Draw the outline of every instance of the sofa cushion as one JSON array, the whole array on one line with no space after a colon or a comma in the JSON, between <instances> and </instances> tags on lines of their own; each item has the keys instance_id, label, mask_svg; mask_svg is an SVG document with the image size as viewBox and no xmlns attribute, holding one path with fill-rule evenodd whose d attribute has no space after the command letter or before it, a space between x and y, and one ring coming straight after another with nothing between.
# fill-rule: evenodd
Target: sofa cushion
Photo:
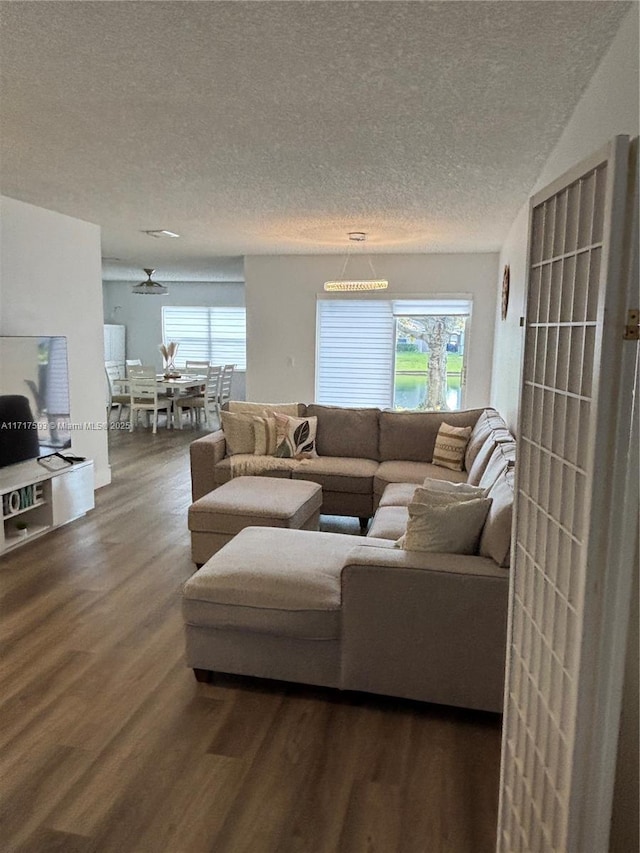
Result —
<instances>
[{"instance_id":1,"label":"sofa cushion","mask_svg":"<svg viewBox=\"0 0 640 853\"><path fill-rule=\"evenodd\" d=\"M490 407L483 410L476 423L473 429L466 449L465 458L465 469L469 472L478 453L492 432L499 429L507 429L507 425L504 420L496 410Z\"/></svg>"},{"instance_id":2,"label":"sofa cushion","mask_svg":"<svg viewBox=\"0 0 640 853\"><path fill-rule=\"evenodd\" d=\"M300 463L296 460L275 458L270 456L257 456L253 454L238 454L231 457L227 457L216 463L214 471L214 480L216 487L228 482L232 477L250 473L254 476L262 476L291 478L292 470Z\"/></svg>"},{"instance_id":3,"label":"sofa cushion","mask_svg":"<svg viewBox=\"0 0 640 853\"><path fill-rule=\"evenodd\" d=\"M373 460L379 460L378 449L378 418L380 413L378 409L370 408L360 409L309 404L306 408L306 415L318 417L316 448L319 456L348 457Z\"/></svg>"},{"instance_id":4,"label":"sofa cushion","mask_svg":"<svg viewBox=\"0 0 640 853\"><path fill-rule=\"evenodd\" d=\"M473 427L483 410L476 409L456 412L406 412L384 411L380 413L380 432L379 457L380 461L403 460L422 462L431 462L437 434L441 424L445 422L456 427Z\"/></svg>"},{"instance_id":5,"label":"sofa cushion","mask_svg":"<svg viewBox=\"0 0 640 853\"><path fill-rule=\"evenodd\" d=\"M516 456L515 442L496 445L491 455L484 472L478 483L479 487L490 489L503 471L515 468Z\"/></svg>"},{"instance_id":6,"label":"sofa cushion","mask_svg":"<svg viewBox=\"0 0 640 853\"><path fill-rule=\"evenodd\" d=\"M376 512L370 528L367 534L367 538L372 537L386 539L395 541L405 533L409 516L408 506L390 506L379 507Z\"/></svg>"},{"instance_id":7,"label":"sofa cushion","mask_svg":"<svg viewBox=\"0 0 640 853\"><path fill-rule=\"evenodd\" d=\"M391 506L406 507L412 500L416 489L418 488L418 484L408 483L389 483L384 490L378 505L380 507Z\"/></svg>"},{"instance_id":8,"label":"sofa cushion","mask_svg":"<svg viewBox=\"0 0 640 853\"><path fill-rule=\"evenodd\" d=\"M292 473L294 479L310 480L321 485L324 490L335 492L346 492L356 494L371 494L373 489L373 478L379 466L377 462L369 459L319 456L298 462Z\"/></svg>"},{"instance_id":9,"label":"sofa cushion","mask_svg":"<svg viewBox=\"0 0 640 853\"><path fill-rule=\"evenodd\" d=\"M493 500L484 526L479 545L479 552L482 556L491 557L499 566L506 567L510 566L510 556L512 529L512 513L513 507L515 474L513 469L507 469L497 479L489 491L488 496Z\"/></svg>"},{"instance_id":10,"label":"sofa cushion","mask_svg":"<svg viewBox=\"0 0 640 853\"><path fill-rule=\"evenodd\" d=\"M477 485L482 477L495 448L499 444L511 444L515 446L515 440L510 432L506 429L501 428L492 431L478 450L474 457L473 461L468 469L468 482L473 485Z\"/></svg>"},{"instance_id":11,"label":"sofa cushion","mask_svg":"<svg viewBox=\"0 0 640 853\"><path fill-rule=\"evenodd\" d=\"M388 548L393 544L383 540L369 540L359 536L257 527L247 527L220 550L185 583L183 593L183 613L187 623L227 629L249 630L272 634L319 639L338 638L340 630L341 569L348 554L354 546L369 545Z\"/></svg>"},{"instance_id":12,"label":"sofa cushion","mask_svg":"<svg viewBox=\"0 0 640 853\"><path fill-rule=\"evenodd\" d=\"M466 472L460 472L442 468L426 462L388 461L380 463L374 478L374 494L382 495L388 483L414 483L421 485L426 477L457 482L465 482L467 477Z\"/></svg>"}]
</instances>

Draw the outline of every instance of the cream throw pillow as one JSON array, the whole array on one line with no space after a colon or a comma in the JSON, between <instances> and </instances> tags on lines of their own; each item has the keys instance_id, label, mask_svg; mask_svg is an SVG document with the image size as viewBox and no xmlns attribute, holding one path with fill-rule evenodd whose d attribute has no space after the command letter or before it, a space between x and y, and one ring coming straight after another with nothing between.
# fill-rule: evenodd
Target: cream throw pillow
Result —
<instances>
[{"instance_id":1,"label":"cream throw pillow","mask_svg":"<svg viewBox=\"0 0 640 853\"><path fill-rule=\"evenodd\" d=\"M275 417L277 433L277 441L276 456L286 458L302 458L317 457L317 453L315 445L317 426L317 417L302 418L290 417L276 412Z\"/></svg>"},{"instance_id":2,"label":"cream throw pillow","mask_svg":"<svg viewBox=\"0 0 640 853\"><path fill-rule=\"evenodd\" d=\"M277 448L277 430L275 417L262 417L254 416L253 421L254 439L255 443L254 452L255 455L263 455L274 456Z\"/></svg>"},{"instance_id":3,"label":"cream throw pillow","mask_svg":"<svg viewBox=\"0 0 640 853\"><path fill-rule=\"evenodd\" d=\"M228 401L228 411L235 414L248 414L260 416L268 415L273 416L276 412L291 416L298 416L299 410L298 403L279 404L267 403L258 403L243 401Z\"/></svg>"},{"instance_id":4,"label":"cream throw pillow","mask_svg":"<svg viewBox=\"0 0 640 853\"><path fill-rule=\"evenodd\" d=\"M444 493L461 496L466 495L470 495L477 498L486 496L489 490L466 483L455 483L426 477L423 483L423 488L433 492Z\"/></svg>"},{"instance_id":5,"label":"cream throw pillow","mask_svg":"<svg viewBox=\"0 0 640 853\"><path fill-rule=\"evenodd\" d=\"M433 464L453 470L460 471L464 470L464 461L466 448L472 431L472 427L454 427L442 422L437 435L432 460Z\"/></svg>"},{"instance_id":6,"label":"cream throw pillow","mask_svg":"<svg viewBox=\"0 0 640 853\"><path fill-rule=\"evenodd\" d=\"M247 414L234 414L223 410L220 415L222 428L225 435L227 455L248 454L254 454L255 443L254 428L253 426L254 416Z\"/></svg>"},{"instance_id":7,"label":"cream throw pillow","mask_svg":"<svg viewBox=\"0 0 640 853\"><path fill-rule=\"evenodd\" d=\"M457 495L439 494L423 489L417 489L421 493L408 507L409 517L406 533L396 542L397 546L411 551L438 552L461 554L476 554L483 527L492 502L490 498L477 498L470 495L461 500Z\"/></svg>"}]
</instances>

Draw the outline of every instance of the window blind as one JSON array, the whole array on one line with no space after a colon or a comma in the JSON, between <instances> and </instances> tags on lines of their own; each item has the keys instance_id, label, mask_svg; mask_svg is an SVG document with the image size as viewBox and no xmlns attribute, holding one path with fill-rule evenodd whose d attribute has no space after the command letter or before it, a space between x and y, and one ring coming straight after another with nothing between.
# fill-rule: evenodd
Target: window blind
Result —
<instances>
[{"instance_id":1,"label":"window blind","mask_svg":"<svg viewBox=\"0 0 640 853\"><path fill-rule=\"evenodd\" d=\"M393 399L394 321L390 300L332 300L318 300L317 319L316 399L320 404L388 407Z\"/></svg>"},{"instance_id":2,"label":"window blind","mask_svg":"<svg viewBox=\"0 0 640 853\"><path fill-rule=\"evenodd\" d=\"M436 298L437 299L419 300L394 300L392 304L392 308L394 316L433 316L460 315L467 316L471 314L472 303L470 299Z\"/></svg>"},{"instance_id":3,"label":"window blind","mask_svg":"<svg viewBox=\"0 0 640 853\"><path fill-rule=\"evenodd\" d=\"M206 360L213 364L235 364L237 369L246 371L246 312L244 307L169 306L162 306L163 343L173 341L180 344L179 361L190 359L197 360Z\"/></svg>"}]
</instances>

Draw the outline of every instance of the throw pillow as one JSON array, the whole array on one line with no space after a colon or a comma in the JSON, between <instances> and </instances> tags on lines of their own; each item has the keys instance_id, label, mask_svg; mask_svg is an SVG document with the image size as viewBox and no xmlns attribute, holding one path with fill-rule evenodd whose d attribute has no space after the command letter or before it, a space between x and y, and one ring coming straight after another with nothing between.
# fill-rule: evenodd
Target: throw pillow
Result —
<instances>
[{"instance_id":1,"label":"throw pillow","mask_svg":"<svg viewBox=\"0 0 640 853\"><path fill-rule=\"evenodd\" d=\"M465 451L472 431L472 427L454 427L443 422L440 426L436 439L433 456L433 464L453 470L462 471L464 466Z\"/></svg>"},{"instance_id":2,"label":"throw pillow","mask_svg":"<svg viewBox=\"0 0 640 853\"><path fill-rule=\"evenodd\" d=\"M271 456L275 455L277 444L277 431L275 418L266 416L262 417L254 416L253 421L254 439L255 443L254 452L255 455L266 455Z\"/></svg>"},{"instance_id":3,"label":"throw pillow","mask_svg":"<svg viewBox=\"0 0 640 853\"><path fill-rule=\"evenodd\" d=\"M253 423L254 416L246 414L233 414L228 412L222 411L220 415L222 428L225 435L227 455L248 454L254 454L255 442Z\"/></svg>"},{"instance_id":4,"label":"throw pillow","mask_svg":"<svg viewBox=\"0 0 640 853\"><path fill-rule=\"evenodd\" d=\"M464 495L470 495L477 498L486 496L489 490L466 483L455 483L443 480L440 480L427 477L424 481L422 488L426 489L432 492L444 493L461 496Z\"/></svg>"},{"instance_id":5,"label":"throw pillow","mask_svg":"<svg viewBox=\"0 0 640 853\"><path fill-rule=\"evenodd\" d=\"M301 418L292 417L276 413L275 417L277 433L277 447L275 453L276 457L291 458L305 458L317 456L315 445L317 426L317 417Z\"/></svg>"},{"instance_id":6,"label":"throw pillow","mask_svg":"<svg viewBox=\"0 0 640 853\"><path fill-rule=\"evenodd\" d=\"M484 497L484 495L476 495L469 493L439 492L423 487L418 487L415 491L412 500L409 504L417 503L426 504L430 504L435 501L445 504L467 501Z\"/></svg>"},{"instance_id":7,"label":"throw pillow","mask_svg":"<svg viewBox=\"0 0 640 853\"><path fill-rule=\"evenodd\" d=\"M476 554L483 527L492 502L490 498L478 498L472 497L468 500L460 500L448 495L443 495L427 492L422 502L413 502L408 506L409 516L406 533L397 541L396 545L407 550L429 552L440 552L460 554Z\"/></svg>"},{"instance_id":8,"label":"throw pillow","mask_svg":"<svg viewBox=\"0 0 640 853\"><path fill-rule=\"evenodd\" d=\"M246 414L262 416L265 415L273 416L276 412L292 416L298 416L299 412L299 403L278 404L268 403L258 403L243 401L228 401L228 411L235 414Z\"/></svg>"}]
</instances>

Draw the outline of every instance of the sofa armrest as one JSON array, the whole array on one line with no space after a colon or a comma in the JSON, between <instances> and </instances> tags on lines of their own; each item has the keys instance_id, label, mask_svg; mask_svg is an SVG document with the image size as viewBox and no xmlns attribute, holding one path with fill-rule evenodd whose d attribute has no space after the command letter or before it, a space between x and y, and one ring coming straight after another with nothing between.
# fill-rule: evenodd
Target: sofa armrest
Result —
<instances>
[{"instance_id":1,"label":"sofa armrest","mask_svg":"<svg viewBox=\"0 0 640 853\"><path fill-rule=\"evenodd\" d=\"M341 687L487 711L502 711L503 700L509 573L487 558L446 554L425 554L406 551L356 547L346 558L342 571L342 668Z\"/></svg>"},{"instance_id":2,"label":"sofa armrest","mask_svg":"<svg viewBox=\"0 0 640 853\"><path fill-rule=\"evenodd\" d=\"M226 449L226 443L223 430L217 430L198 439L190 444L190 459L192 490L192 497L194 501L215 489L214 471L215 465L225 457Z\"/></svg>"}]
</instances>

